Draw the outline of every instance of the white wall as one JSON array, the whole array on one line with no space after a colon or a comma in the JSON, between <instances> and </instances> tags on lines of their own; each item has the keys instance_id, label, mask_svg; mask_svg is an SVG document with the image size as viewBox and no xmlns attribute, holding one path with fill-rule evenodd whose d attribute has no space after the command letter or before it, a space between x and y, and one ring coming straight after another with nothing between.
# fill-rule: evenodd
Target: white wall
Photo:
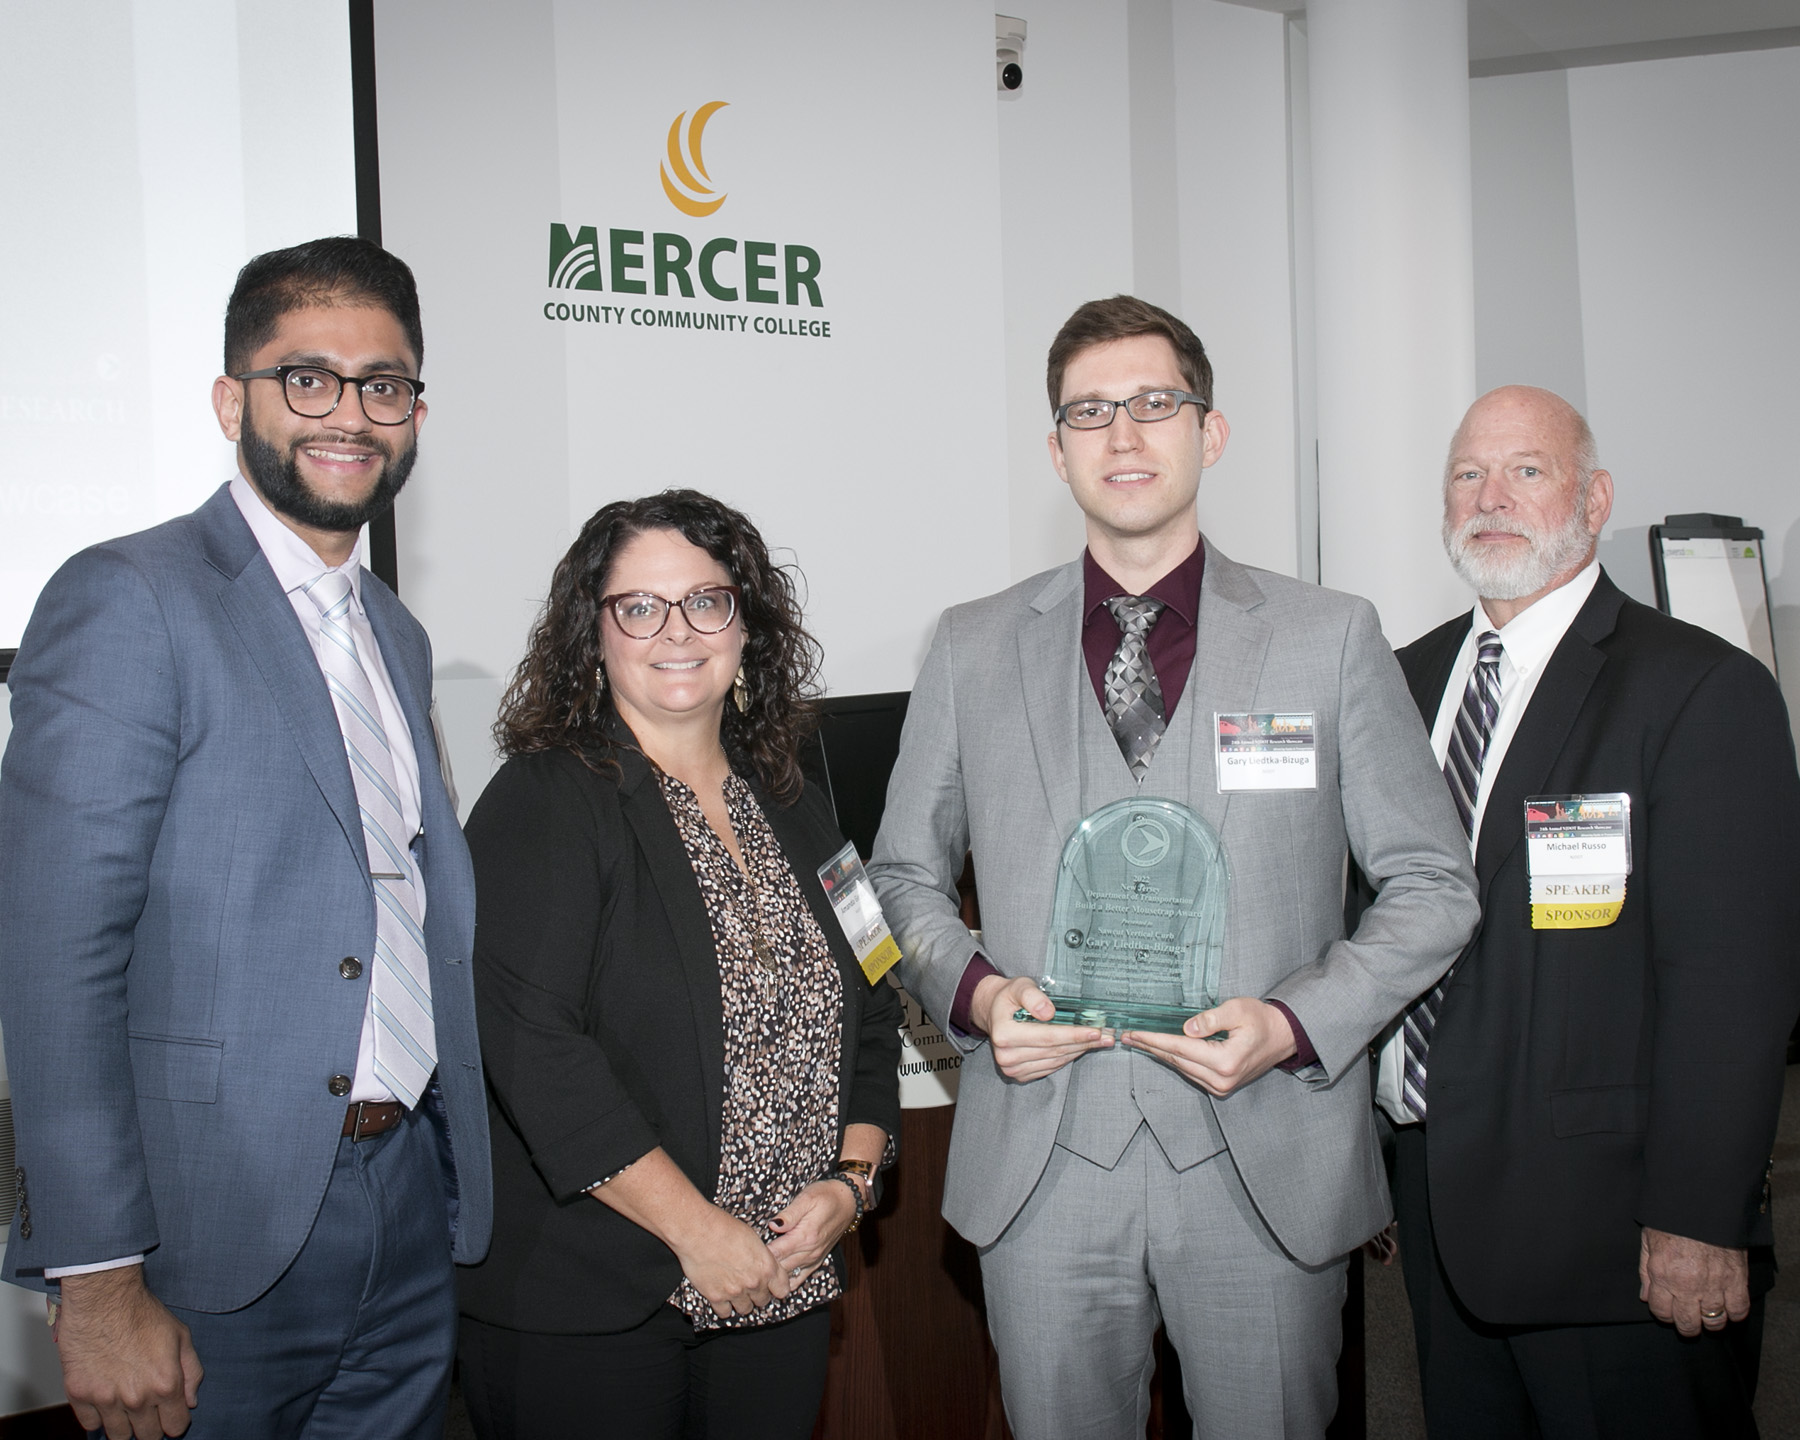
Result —
<instances>
[{"instance_id":1,"label":"white wall","mask_svg":"<svg viewBox=\"0 0 1800 1440\"><path fill-rule=\"evenodd\" d=\"M1625 590L1653 604L1646 530L1670 512L1736 513L1764 529L1777 654L1791 711L1800 711L1800 484L1796 484L1788 423L1800 388L1800 284L1793 243L1800 225L1800 47L1629 64L1474 81L1482 386L1513 381L1544 384L1585 402L1604 464L1614 473L1618 497L1600 555Z\"/></svg>"},{"instance_id":2,"label":"white wall","mask_svg":"<svg viewBox=\"0 0 1800 1440\"><path fill-rule=\"evenodd\" d=\"M1292 281L1285 17L1215 0L1180 0L1175 13L1174 48L1178 73L1176 131L1179 137L1181 294L1170 302L1205 343L1215 371L1215 401L1232 428L1225 455L1205 476L1199 496L1201 526L1220 549L1239 561L1292 575L1310 574L1301 555L1301 532L1306 516L1297 464L1295 301Z\"/></svg>"},{"instance_id":3,"label":"white wall","mask_svg":"<svg viewBox=\"0 0 1800 1440\"><path fill-rule=\"evenodd\" d=\"M1227 453L1201 486L1201 524L1222 550L1247 563L1299 574L1300 505L1295 474L1295 429L1284 18L1213 0L1047 0L1030 8L1024 87L998 104L1006 326L1007 429L1012 577L1016 579L1074 558L1083 544L1082 518L1046 458L1050 406L1044 388L1045 353L1060 324L1082 302L1126 291L1170 308L1194 326L1215 365L1215 401L1233 426Z\"/></svg>"},{"instance_id":4,"label":"white wall","mask_svg":"<svg viewBox=\"0 0 1800 1440\"><path fill-rule=\"evenodd\" d=\"M909 688L942 606L1001 587L1008 575L998 184L992 8L975 0L918 0L900 13L788 0L778 14L714 0L635 10L544 0L510 6L501 25L491 5L390 2L379 8L384 239L419 270L433 407L416 482L398 507L401 593L434 637L442 712L464 802L476 797L494 760L487 729L498 690L516 664L554 564L584 521L605 502L680 485L699 487L745 510L804 571L809 624L825 649L825 684L839 694ZM608 272L604 291L546 290L546 239L551 223L642 230L808 244L821 255L821 310L621 295ZM545 322L546 298L761 319L829 319L829 340ZM726 199L714 216L685 219L659 188L659 162L671 120L712 99L728 102L706 131L706 160Z\"/></svg>"},{"instance_id":5,"label":"white wall","mask_svg":"<svg viewBox=\"0 0 1800 1440\"><path fill-rule=\"evenodd\" d=\"M101 0L82 6L7 5L0 57L0 133L25 138L9 159L7 223L0 225L0 272L9 276L0 316L0 647L15 646L37 592L63 558L86 545L190 510L232 471L231 453L217 429L207 396L218 368L223 308L236 271L251 253L355 226L347 20L344 7L274 7L251 0L189 0L185 4ZM292 155L294 117L309 121L311 158L298 178Z\"/></svg>"},{"instance_id":6,"label":"white wall","mask_svg":"<svg viewBox=\"0 0 1800 1440\"><path fill-rule=\"evenodd\" d=\"M1084 544L1081 516L1048 460L1046 438L1052 426L1044 383L1046 352L1059 326L1086 300L1132 290L1134 283L1130 89L1127 4L1122 0L1043 0L1031 8L1022 90L996 99L1005 336L1005 388L1011 579L1022 578L1073 558ZM969 397L972 403L991 404L987 397Z\"/></svg>"}]
</instances>

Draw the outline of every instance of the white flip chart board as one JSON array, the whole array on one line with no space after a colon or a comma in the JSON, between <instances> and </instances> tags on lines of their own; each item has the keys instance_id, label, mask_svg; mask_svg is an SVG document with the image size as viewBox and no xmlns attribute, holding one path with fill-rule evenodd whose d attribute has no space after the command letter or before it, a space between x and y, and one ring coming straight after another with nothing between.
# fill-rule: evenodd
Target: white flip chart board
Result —
<instances>
[{"instance_id":1,"label":"white flip chart board","mask_svg":"<svg viewBox=\"0 0 1800 1440\"><path fill-rule=\"evenodd\" d=\"M1763 531L1742 525L1737 517L1713 516L1697 517L1671 516L1663 525L1651 527L1650 540L1659 607L1675 617L1705 628L1754 655L1773 672L1777 672L1763 554ZM1702 519L1713 524L1681 523Z\"/></svg>"}]
</instances>

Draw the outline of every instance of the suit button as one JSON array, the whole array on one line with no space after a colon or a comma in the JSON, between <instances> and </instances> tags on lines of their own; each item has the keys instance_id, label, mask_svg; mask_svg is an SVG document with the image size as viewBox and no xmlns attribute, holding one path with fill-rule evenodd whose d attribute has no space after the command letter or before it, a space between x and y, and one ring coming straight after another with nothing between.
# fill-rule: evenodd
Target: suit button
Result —
<instances>
[{"instance_id":1,"label":"suit button","mask_svg":"<svg viewBox=\"0 0 1800 1440\"><path fill-rule=\"evenodd\" d=\"M328 1090L335 1097L344 1097L350 1092L353 1082L349 1076L339 1074L331 1077L328 1083Z\"/></svg>"},{"instance_id":2,"label":"suit button","mask_svg":"<svg viewBox=\"0 0 1800 1440\"><path fill-rule=\"evenodd\" d=\"M338 970L342 977L349 980L359 979L363 972L362 962L356 957L345 957L340 963Z\"/></svg>"}]
</instances>

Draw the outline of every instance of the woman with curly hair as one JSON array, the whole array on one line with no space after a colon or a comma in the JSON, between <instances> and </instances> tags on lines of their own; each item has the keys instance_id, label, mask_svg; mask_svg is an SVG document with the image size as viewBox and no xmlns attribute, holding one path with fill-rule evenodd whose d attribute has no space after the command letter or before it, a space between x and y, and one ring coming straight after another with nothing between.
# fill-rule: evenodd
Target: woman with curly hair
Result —
<instances>
[{"instance_id":1,"label":"woman with curly hair","mask_svg":"<svg viewBox=\"0 0 1800 1440\"><path fill-rule=\"evenodd\" d=\"M818 649L803 627L792 583L747 517L696 491L674 490L600 509L562 560L495 729L505 760L466 826L477 878L476 988L494 1147L495 1237L486 1262L462 1272L461 1378L477 1433L488 1440L558 1435L807 1437L823 1393L831 1300L842 1288L836 1244L870 1209L899 1124L897 1006L890 986L866 982L822 888L819 871L844 847L826 799L803 781L797 748L809 729Z\"/></svg>"}]
</instances>

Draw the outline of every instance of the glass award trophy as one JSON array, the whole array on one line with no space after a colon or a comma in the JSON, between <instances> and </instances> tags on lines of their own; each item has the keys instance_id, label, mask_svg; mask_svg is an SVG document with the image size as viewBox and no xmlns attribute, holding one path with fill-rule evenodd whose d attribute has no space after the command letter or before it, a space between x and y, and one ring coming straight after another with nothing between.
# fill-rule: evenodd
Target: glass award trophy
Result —
<instances>
[{"instance_id":1,"label":"glass award trophy","mask_svg":"<svg viewBox=\"0 0 1800 1440\"><path fill-rule=\"evenodd\" d=\"M1056 1008L1054 1023L1178 1034L1189 1017L1217 1004L1230 873L1221 841L1199 814L1181 803L1161 798L1131 798L1109 804L1083 820L1065 844L1060 861L1044 975L1037 983ZM1018 1019L1034 1018L1021 1009Z\"/></svg>"}]
</instances>

